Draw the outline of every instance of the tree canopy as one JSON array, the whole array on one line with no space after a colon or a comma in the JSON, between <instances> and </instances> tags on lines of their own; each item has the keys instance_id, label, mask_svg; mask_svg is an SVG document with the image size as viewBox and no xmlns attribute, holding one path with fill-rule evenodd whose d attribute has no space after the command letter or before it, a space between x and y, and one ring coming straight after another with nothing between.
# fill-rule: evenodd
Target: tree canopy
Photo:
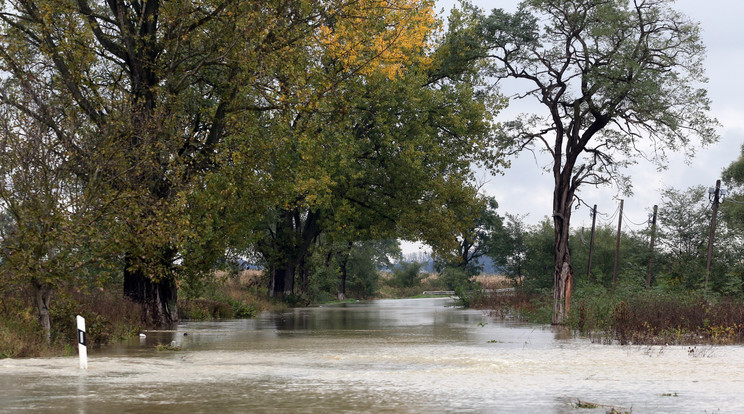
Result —
<instances>
[{"instance_id":1,"label":"tree canopy","mask_svg":"<svg viewBox=\"0 0 744 414\"><path fill-rule=\"evenodd\" d=\"M3 267L31 259L9 260L23 250L12 247L35 240L39 257L87 258L85 263L108 263L127 296L142 304L149 323L164 325L177 321L177 285L210 273L220 255L260 250L270 266L277 262L292 276L321 232L342 243L403 237L441 243L448 228L463 223L450 208L473 200L471 162L494 167L503 162L491 155L490 113L501 107L500 97L481 94L474 64L453 58L455 49L445 47L430 0L278 1L209 0L197 2L150 0L20 0L4 2L0 15L0 109L3 115L2 142L9 145L2 153ZM27 271L19 280L34 280ZM69 276L73 265L59 271ZM464 27L451 25L452 34ZM292 291L287 283L278 290Z\"/></svg>"},{"instance_id":2,"label":"tree canopy","mask_svg":"<svg viewBox=\"0 0 744 414\"><path fill-rule=\"evenodd\" d=\"M582 185L614 184L627 191L631 188L622 170L640 159L648 159L663 168L667 151L681 150L692 156L696 145L715 142L717 122L708 115L709 100L702 84L706 81L703 69L704 47L700 38L698 24L673 9L671 0L654 0L639 2L624 0L525 0L513 14L496 8L489 16L480 15L480 31L484 46L480 53L491 59L490 72L497 80L514 79L523 87L516 98L530 98L543 107L543 113L524 115L503 124L506 153L525 149L545 151L552 159L549 169L554 179L552 216L555 230L555 298L554 323L562 323L568 312L573 275L568 247L570 215Z\"/></svg>"}]
</instances>

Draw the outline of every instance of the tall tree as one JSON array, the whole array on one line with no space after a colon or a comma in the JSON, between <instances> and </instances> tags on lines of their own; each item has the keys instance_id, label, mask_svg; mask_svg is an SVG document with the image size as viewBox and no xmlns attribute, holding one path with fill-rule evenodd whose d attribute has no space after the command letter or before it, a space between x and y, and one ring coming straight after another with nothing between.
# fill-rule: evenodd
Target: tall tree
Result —
<instances>
[{"instance_id":1,"label":"tall tree","mask_svg":"<svg viewBox=\"0 0 744 414\"><path fill-rule=\"evenodd\" d=\"M105 264L107 250L105 240L94 228L111 219L97 202L98 192L103 183L96 178L83 182L75 177L69 165L73 160L58 143L54 134L48 126L22 114L17 108L0 103L0 301L5 294L13 295L19 292L29 292L47 342L51 342L51 326L50 309L53 295L59 288L74 285L79 289L85 289L102 281L109 273ZM99 159L95 162L102 167L107 166L107 159Z\"/></svg>"},{"instance_id":2,"label":"tall tree","mask_svg":"<svg viewBox=\"0 0 744 414\"><path fill-rule=\"evenodd\" d=\"M408 49L390 45L418 35L407 29L406 12L428 3L411 0L383 1L281 1L209 0L196 2L152 0L19 0L2 3L1 22L0 68L5 74L0 101L47 126L67 154L74 158L73 173L84 182L103 176L107 187L100 202L118 215L107 230L119 249L124 277L124 293L142 304L149 322L166 325L176 320L177 281L187 263L189 268L208 266L207 260L197 260L200 253L224 250L229 225L214 217L227 214L238 216L235 203L226 198L259 194L259 198L275 196L279 191L266 191L277 183L263 167L283 142L266 142L265 128L291 113L286 108L309 108L355 72L396 74L401 66L399 54ZM326 54L344 62L347 76L326 77L318 55ZM376 37L363 39L351 29L361 16L375 15ZM104 167L91 162L103 154L112 161ZM228 174L229 166L239 165L246 177ZM104 202L112 194L126 194L110 203ZM249 191L235 190L236 183L247 184ZM236 181L227 183L215 170ZM18 99L21 94L31 95L31 100ZM200 243L200 237L209 237L209 243Z\"/></svg>"},{"instance_id":3,"label":"tall tree","mask_svg":"<svg viewBox=\"0 0 744 414\"><path fill-rule=\"evenodd\" d=\"M613 183L629 193L631 185L621 171L641 158L651 159L660 167L664 165L666 151L681 149L692 155L695 142L707 144L717 140L715 129L717 122L708 115L709 99L700 84L706 81L703 71L704 48L700 38L698 24L672 9L672 0L525 0L513 14L497 9L481 21L485 52L492 60L491 73L498 79L516 79L524 88L517 98L532 98L544 108L544 115L526 115L504 125L504 133L512 140L508 150L516 151L528 148L541 148L549 154L554 185L552 215L555 238L553 323L562 324L568 315L573 279L568 240L571 214L581 186Z\"/></svg>"},{"instance_id":4,"label":"tall tree","mask_svg":"<svg viewBox=\"0 0 744 414\"><path fill-rule=\"evenodd\" d=\"M305 288L308 273L306 258L312 244L322 232L334 241L351 242L399 237L425 240L441 246L462 219L452 206L473 200L471 162L501 164L489 156L490 126L488 113L493 98L476 92L477 84L469 79L465 69L472 70L471 65L444 67L452 52L440 47L431 50L429 46L434 27L433 21L413 18L405 21L421 22L419 27L409 29L418 35L408 40L417 42L402 49L404 54L396 54L394 70L384 65L380 69L349 72L347 59L330 55L321 57L327 76L345 76L344 84L305 111L288 113L283 124L275 124L271 136L284 137L284 158L271 163L270 168L275 176L287 174L295 180L281 180L292 185L281 187L284 202L271 209L264 236L258 247L267 262L272 278L272 293L275 297L295 293L295 279L299 280L301 291ZM411 9L417 15L432 13L429 9ZM378 24L360 20L360 24Z\"/></svg>"},{"instance_id":5,"label":"tall tree","mask_svg":"<svg viewBox=\"0 0 744 414\"><path fill-rule=\"evenodd\" d=\"M438 258L437 263L440 267L455 267L461 269L466 276L471 277L481 272L482 266L477 264L478 259L484 256L488 256L492 253L490 249L505 242L501 239L508 237L503 226L503 220L497 213L498 204L493 197L479 196L476 203L469 203L465 206L470 210L469 214L464 212L458 214L464 219L470 218L470 223L465 230L455 235L456 243L456 251L448 257Z\"/></svg>"},{"instance_id":6,"label":"tall tree","mask_svg":"<svg viewBox=\"0 0 744 414\"><path fill-rule=\"evenodd\" d=\"M488 250L488 254L495 264L502 267L505 274L510 277L515 278L520 278L523 274L524 266L527 259L526 255L527 249L525 242L528 231L523 221L523 217L506 213L506 219L503 223L502 228L497 237L492 239Z\"/></svg>"}]
</instances>

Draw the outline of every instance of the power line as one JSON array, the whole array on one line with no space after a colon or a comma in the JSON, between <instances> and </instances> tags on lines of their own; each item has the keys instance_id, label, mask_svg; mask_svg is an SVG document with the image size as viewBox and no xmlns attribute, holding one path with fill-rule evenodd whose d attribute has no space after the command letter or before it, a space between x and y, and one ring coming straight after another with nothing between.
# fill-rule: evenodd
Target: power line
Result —
<instances>
[{"instance_id":1,"label":"power line","mask_svg":"<svg viewBox=\"0 0 744 414\"><path fill-rule=\"evenodd\" d=\"M606 222L603 221L602 224L605 226L612 225L616 216L617 216L619 210L619 206L618 206L611 216L608 217ZM602 216L606 216L608 215L601 213L597 213L600 214Z\"/></svg>"},{"instance_id":2,"label":"power line","mask_svg":"<svg viewBox=\"0 0 744 414\"><path fill-rule=\"evenodd\" d=\"M623 214L624 219L631 223L632 224L638 226L645 226L649 224L649 221L647 220L641 223L637 223L629 219L627 215L625 214Z\"/></svg>"}]
</instances>

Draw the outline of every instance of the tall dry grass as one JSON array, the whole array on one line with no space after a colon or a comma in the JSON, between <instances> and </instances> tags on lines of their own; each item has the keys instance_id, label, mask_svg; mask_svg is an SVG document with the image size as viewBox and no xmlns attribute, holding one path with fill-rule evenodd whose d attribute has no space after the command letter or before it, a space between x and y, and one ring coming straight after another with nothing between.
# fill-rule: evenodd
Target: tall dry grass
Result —
<instances>
[{"instance_id":1,"label":"tall dry grass","mask_svg":"<svg viewBox=\"0 0 744 414\"><path fill-rule=\"evenodd\" d=\"M141 328L141 312L140 307L124 297L120 292L97 289L82 291L60 289L54 293L50 304L51 336L51 343L47 343L38 320L38 313L29 292L22 290L1 297L0 302L3 318L0 319L0 358L38 357L68 354L75 353L77 340L76 316L81 314L86 320L87 338L91 346L98 346L117 341L136 334Z\"/></svg>"},{"instance_id":2,"label":"tall dry grass","mask_svg":"<svg viewBox=\"0 0 744 414\"><path fill-rule=\"evenodd\" d=\"M259 270L244 270L235 274L219 271L215 272L213 279L203 294L198 297L186 298L179 298L178 304L180 318L185 319L205 320L216 319L249 318L256 316L259 312L280 307L268 298L268 284L263 272Z\"/></svg>"}]
</instances>

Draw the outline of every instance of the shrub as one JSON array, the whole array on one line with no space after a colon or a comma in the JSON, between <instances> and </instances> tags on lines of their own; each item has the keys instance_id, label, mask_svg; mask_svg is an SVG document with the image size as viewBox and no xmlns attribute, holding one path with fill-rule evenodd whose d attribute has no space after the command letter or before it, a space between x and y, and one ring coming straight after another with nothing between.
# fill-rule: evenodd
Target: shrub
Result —
<instances>
[{"instance_id":1,"label":"shrub","mask_svg":"<svg viewBox=\"0 0 744 414\"><path fill-rule=\"evenodd\" d=\"M468 275L464 269L455 267L445 267L439 275L439 279L446 289L451 290L468 290L473 287Z\"/></svg>"},{"instance_id":2,"label":"shrub","mask_svg":"<svg viewBox=\"0 0 744 414\"><path fill-rule=\"evenodd\" d=\"M192 299L190 300L179 300L179 310L180 316L184 319L202 320L221 319L229 319L235 317L235 311L231 304L214 300L202 299Z\"/></svg>"},{"instance_id":3,"label":"shrub","mask_svg":"<svg viewBox=\"0 0 744 414\"><path fill-rule=\"evenodd\" d=\"M229 302L233 308L235 318L252 318L256 317L258 313L258 309L254 304L246 303L242 301L231 299Z\"/></svg>"},{"instance_id":4,"label":"shrub","mask_svg":"<svg viewBox=\"0 0 744 414\"><path fill-rule=\"evenodd\" d=\"M671 292L656 290L611 293L595 286L582 291L572 310L569 325L582 334L594 337L600 336L610 340L616 340L622 344L679 344L712 343L731 343L744 341L744 304L732 299L717 299L710 296L706 297L692 292Z\"/></svg>"},{"instance_id":5,"label":"shrub","mask_svg":"<svg viewBox=\"0 0 744 414\"><path fill-rule=\"evenodd\" d=\"M420 284L422 277L420 273L422 266L422 264L418 262L412 262L408 263L404 262L397 265L393 271L393 277L387 282L395 287L410 288Z\"/></svg>"}]
</instances>

